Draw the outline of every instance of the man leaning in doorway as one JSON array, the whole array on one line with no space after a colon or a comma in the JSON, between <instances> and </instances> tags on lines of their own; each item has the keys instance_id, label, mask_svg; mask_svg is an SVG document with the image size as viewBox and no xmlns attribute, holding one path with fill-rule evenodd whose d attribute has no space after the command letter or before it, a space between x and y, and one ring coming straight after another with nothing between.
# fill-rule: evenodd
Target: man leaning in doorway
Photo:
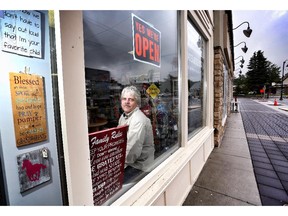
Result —
<instances>
[{"instance_id":1,"label":"man leaning in doorway","mask_svg":"<svg viewBox=\"0 0 288 216\"><path fill-rule=\"evenodd\" d=\"M119 120L119 126L125 125L129 126L127 134L127 142L125 164L124 179L124 183L131 181L141 174L146 172L149 167L154 159L154 142L151 122L140 109L141 101L141 96L139 90L134 86L128 86L123 89L121 95L121 106L124 112L121 116Z\"/></svg>"}]
</instances>

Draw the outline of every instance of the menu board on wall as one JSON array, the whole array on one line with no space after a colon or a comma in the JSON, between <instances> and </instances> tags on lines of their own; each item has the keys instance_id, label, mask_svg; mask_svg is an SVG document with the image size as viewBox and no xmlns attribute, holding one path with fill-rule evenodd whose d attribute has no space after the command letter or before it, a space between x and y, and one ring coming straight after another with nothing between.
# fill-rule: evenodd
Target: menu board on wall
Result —
<instances>
[{"instance_id":1,"label":"menu board on wall","mask_svg":"<svg viewBox=\"0 0 288 216\"><path fill-rule=\"evenodd\" d=\"M46 113L44 92L43 81L43 77L38 75L34 75L9 72L10 80L10 89L11 93L12 107L14 122L14 128L17 148L18 147L42 141L47 140Z\"/></svg>"},{"instance_id":2,"label":"menu board on wall","mask_svg":"<svg viewBox=\"0 0 288 216\"><path fill-rule=\"evenodd\" d=\"M123 181L124 175L124 169L125 159L127 140L127 134L128 126L121 126L119 127L113 128L92 133L89 134L90 155L91 161L91 171L92 179L93 195L94 205L101 205L111 197L119 190L122 188Z\"/></svg>"},{"instance_id":3,"label":"menu board on wall","mask_svg":"<svg viewBox=\"0 0 288 216\"><path fill-rule=\"evenodd\" d=\"M22 55L27 56L42 58L41 29L41 13L36 11L24 10L9 10L4 11L2 23L2 50L5 51Z\"/></svg>"}]
</instances>

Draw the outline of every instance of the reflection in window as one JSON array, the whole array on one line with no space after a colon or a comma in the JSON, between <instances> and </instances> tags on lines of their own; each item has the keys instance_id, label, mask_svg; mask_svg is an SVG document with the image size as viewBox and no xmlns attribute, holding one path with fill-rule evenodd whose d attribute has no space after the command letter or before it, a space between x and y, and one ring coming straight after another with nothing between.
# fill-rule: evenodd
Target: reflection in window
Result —
<instances>
[{"instance_id":1,"label":"reflection in window","mask_svg":"<svg viewBox=\"0 0 288 216\"><path fill-rule=\"evenodd\" d=\"M204 122L203 118L203 70L204 42L203 38L197 31L189 21L187 25L188 31L188 92L188 132L189 136L191 136L202 127Z\"/></svg>"},{"instance_id":2,"label":"reflection in window","mask_svg":"<svg viewBox=\"0 0 288 216\"><path fill-rule=\"evenodd\" d=\"M151 121L153 131L155 150L155 160L150 169L152 170L178 148L178 117L179 113L178 108L179 101L178 90L178 64L177 31L177 11L83 11L84 38L86 77L86 90L88 125L90 133L114 127L117 127L119 119L123 112L121 108L120 97L121 92L124 87L132 85L137 87L141 94L141 110ZM140 33L145 33L150 25L154 28L157 35L149 33L149 37L155 39L160 48L156 53L161 53L160 60L160 64L154 65L144 59L139 60L135 60L133 54L133 18L135 14L140 20L146 22L142 25L137 27ZM105 203L108 205L120 196L144 176L143 174L131 180L132 184L124 184L121 190ZM141 54L138 47L147 47L151 43L146 43L144 39L142 44L138 43L137 52ZM153 47L151 52L153 55Z\"/></svg>"}]
</instances>

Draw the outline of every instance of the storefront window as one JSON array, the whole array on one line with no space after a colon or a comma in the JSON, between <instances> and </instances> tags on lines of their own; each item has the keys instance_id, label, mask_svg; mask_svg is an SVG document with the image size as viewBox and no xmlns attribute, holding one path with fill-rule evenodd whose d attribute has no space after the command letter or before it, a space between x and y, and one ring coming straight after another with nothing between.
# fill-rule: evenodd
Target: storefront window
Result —
<instances>
[{"instance_id":1,"label":"storefront window","mask_svg":"<svg viewBox=\"0 0 288 216\"><path fill-rule=\"evenodd\" d=\"M204 54L204 40L202 36L198 32L190 21L187 25L188 31L188 92L188 131L189 137L193 136L198 130L202 128L204 123L203 108L203 74L204 68L203 70Z\"/></svg>"},{"instance_id":2,"label":"storefront window","mask_svg":"<svg viewBox=\"0 0 288 216\"><path fill-rule=\"evenodd\" d=\"M123 113L120 100L122 90L127 86L135 86L141 94L141 100L140 109L150 120L152 127L152 134L154 145L154 161L145 172L129 181L123 183L121 190L111 197L108 201L95 204L109 204L140 180L179 147L178 140L179 134L178 127L179 105L178 86L178 64L177 11L83 11L84 38L86 77L86 90L88 125L90 134L95 132L113 128L118 126L119 119ZM99 171L109 173L109 166L106 171ZM148 140L149 136L144 138ZM102 193L99 191L98 195Z\"/></svg>"}]
</instances>

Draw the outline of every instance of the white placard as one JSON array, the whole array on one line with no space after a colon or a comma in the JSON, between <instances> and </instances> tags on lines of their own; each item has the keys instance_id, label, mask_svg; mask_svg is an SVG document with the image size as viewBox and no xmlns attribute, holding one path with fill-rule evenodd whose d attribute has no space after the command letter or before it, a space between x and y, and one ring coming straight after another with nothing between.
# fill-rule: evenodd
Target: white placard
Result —
<instances>
[{"instance_id":1,"label":"white placard","mask_svg":"<svg viewBox=\"0 0 288 216\"><path fill-rule=\"evenodd\" d=\"M8 11L4 11L4 17L2 21L2 50L5 51L21 55L42 58L41 30L41 15L38 11L22 10L12 10Z\"/></svg>"}]
</instances>

